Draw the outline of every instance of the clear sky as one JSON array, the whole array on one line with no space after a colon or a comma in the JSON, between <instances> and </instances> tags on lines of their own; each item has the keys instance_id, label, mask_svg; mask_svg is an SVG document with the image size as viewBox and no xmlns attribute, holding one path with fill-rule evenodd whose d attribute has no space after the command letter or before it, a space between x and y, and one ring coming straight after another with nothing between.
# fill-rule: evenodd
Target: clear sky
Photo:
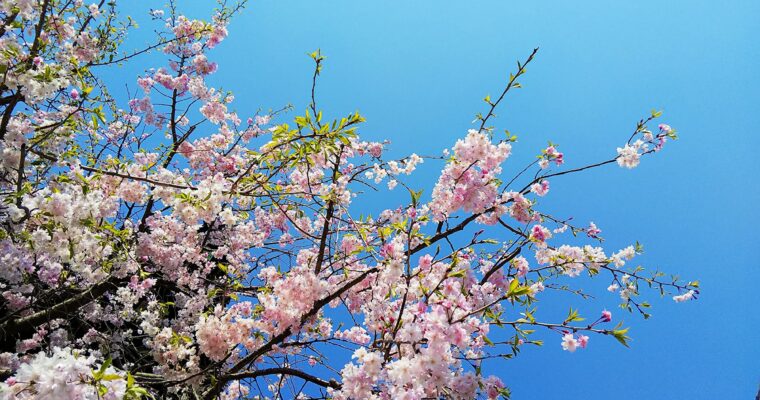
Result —
<instances>
[{"instance_id":1,"label":"clear sky","mask_svg":"<svg viewBox=\"0 0 760 400\"><path fill-rule=\"evenodd\" d=\"M519 140L505 166L507 175L535 155L548 139L559 144L570 167L610 158L635 127L635 122L654 108L664 110L663 120L678 129L681 138L631 172L614 166L554 181L543 209L581 221L593 221L602 229L606 247L613 251L637 240L646 246L639 263L701 281L703 291L698 301L677 305L653 292L642 292L654 303L653 316L648 322L615 308L619 298L604 291L607 281L596 280L598 298L587 304L569 297L546 300L538 306L543 315L561 318L568 304L594 316L605 306L631 326L632 346L628 350L609 338L592 337L588 349L571 354L561 350L559 338L547 335L545 348L525 350L517 359L491 365L512 389L514 399L753 399L760 382L760 296L756 288L760 279L758 225L760 221L760 160L760 1L560 1L328 0L253 0L230 27L230 36L211 56L221 67L211 80L236 94L236 108L243 118L259 109L279 108L291 102L299 113L308 105L312 63L305 54L320 47L328 58L318 89L318 102L327 115L338 116L358 109L369 119L361 132L367 138L392 140L391 155L438 154L466 133L486 94L497 95L510 71L538 45L540 52L522 82L524 88L508 95L494 124L518 134ZM410 182L430 193L438 166L428 163ZM200 16L213 6L211 1L183 0L179 7ZM146 14L135 11L148 2L128 7L139 21ZM396 207L376 200L361 207ZM135 35L127 44L140 44L149 36ZM124 74L134 88L132 69L125 67Z\"/></svg>"}]
</instances>

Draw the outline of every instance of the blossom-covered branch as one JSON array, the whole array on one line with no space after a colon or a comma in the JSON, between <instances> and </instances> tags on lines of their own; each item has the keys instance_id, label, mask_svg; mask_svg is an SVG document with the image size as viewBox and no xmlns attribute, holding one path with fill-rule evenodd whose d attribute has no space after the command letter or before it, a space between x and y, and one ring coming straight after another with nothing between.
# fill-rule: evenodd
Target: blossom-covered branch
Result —
<instances>
[{"instance_id":1,"label":"blossom-covered branch","mask_svg":"<svg viewBox=\"0 0 760 400\"><path fill-rule=\"evenodd\" d=\"M264 110L236 110L234 93L213 87L207 78L221 68L207 53L225 40L231 20L246 3L221 1L208 21L184 17L174 2L149 12L157 39L142 49L124 49L123 38L136 25L120 14L116 2L6 0L0 3L0 190L3 194L0 232L0 397L17 399L260 398L404 399L509 397L509 390L498 376L489 374L490 359L516 357L522 348L550 342L570 352L586 348L592 335L611 336L627 346L629 333L618 316L605 309L589 324L576 308L562 321L541 318L539 306L546 290L566 291L586 300L592 295L574 285L583 276L618 294L620 308L649 316L650 303L641 299L647 286L680 302L697 298L700 284L631 266L630 261L644 250L639 243L614 251L602 249L601 227L542 211L540 199L551 195L551 182L564 176L614 164L631 169L677 136L665 123L651 128L659 111L639 121L632 135L621 134L621 147L599 154L600 160L565 169L566 156L555 143L537 150L537 160L521 167L509 163L517 138L510 134L500 138L490 124L510 91L517 89L538 49L517 65L495 102L486 96L487 110L476 117L475 126L440 155L388 157L389 142L364 141L359 134L364 118L358 111L332 118L316 102L317 83L326 60L320 51L312 53L311 97L302 114L286 117L292 106ZM123 89L110 88L101 71L138 60L157 62ZM408 190L410 201L358 215L355 204L387 190ZM409 178L422 162L440 165L439 178L427 185Z\"/></svg>"}]
</instances>

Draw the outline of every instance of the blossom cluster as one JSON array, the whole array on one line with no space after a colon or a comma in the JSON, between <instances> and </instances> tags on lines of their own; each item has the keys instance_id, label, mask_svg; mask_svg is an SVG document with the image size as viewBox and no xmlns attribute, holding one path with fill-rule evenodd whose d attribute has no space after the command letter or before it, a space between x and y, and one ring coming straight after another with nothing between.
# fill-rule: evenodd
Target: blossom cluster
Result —
<instances>
[{"instance_id":1,"label":"blossom cluster","mask_svg":"<svg viewBox=\"0 0 760 400\"><path fill-rule=\"evenodd\" d=\"M447 164L442 173L432 192L433 200L430 205L434 221L441 221L460 209L470 213L480 214L496 204L498 193L498 184L496 178L501 173L501 165L511 152L511 145L504 142L494 145L484 133L474 130L470 130L464 139L457 141L452 158Z\"/></svg>"}]
</instances>

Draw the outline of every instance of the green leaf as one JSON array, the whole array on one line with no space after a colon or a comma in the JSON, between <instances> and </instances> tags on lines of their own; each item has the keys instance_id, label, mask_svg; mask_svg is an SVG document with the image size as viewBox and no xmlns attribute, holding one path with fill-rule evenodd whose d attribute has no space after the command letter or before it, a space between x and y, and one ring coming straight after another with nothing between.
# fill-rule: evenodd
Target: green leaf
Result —
<instances>
[{"instance_id":1,"label":"green leaf","mask_svg":"<svg viewBox=\"0 0 760 400\"><path fill-rule=\"evenodd\" d=\"M630 347L628 343L630 339L626 334L628 332L629 328L626 328L622 329L617 329L612 331L612 335L622 344L626 347Z\"/></svg>"},{"instance_id":2,"label":"green leaf","mask_svg":"<svg viewBox=\"0 0 760 400\"><path fill-rule=\"evenodd\" d=\"M414 191L410 189L408 189L410 193L413 207L416 207L423 192L423 190L418 191Z\"/></svg>"},{"instance_id":3,"label":"green leaf","mask_svg":"<svg viewBox=\"0 0 760 400\"><path fill-rule=\"evenodd\" d=\"M580 317L578 311L579 310L573 310L571 307L568 316L564 322L564 324L571 322L579 321L583 321L585 318Z\"/></svg>"},{"instance_id":4,"label":"green leaf","mask_svg":"<svg viewBox=\"0 0 760 400\"><path fill-rule=\"evenodd\" d=\"M112 360L109 356L109 358L105 359L99 370L93 373L93 378L94 376L95 380L99 380L103 379L105 372L112 362Z\"/></svg>"},{"instance_id":5,"label":"green leaf","mask_svg":"<svg viewBox=\"0 0 760 400\"><path fill-rule=\"evenodd\" d=\"M459 270L450 272L448 275L448 277L455 278L460 277L458 278L465 277L466 273L467 272L463 269L461 269Z\"/></svg>"}]
</instances>

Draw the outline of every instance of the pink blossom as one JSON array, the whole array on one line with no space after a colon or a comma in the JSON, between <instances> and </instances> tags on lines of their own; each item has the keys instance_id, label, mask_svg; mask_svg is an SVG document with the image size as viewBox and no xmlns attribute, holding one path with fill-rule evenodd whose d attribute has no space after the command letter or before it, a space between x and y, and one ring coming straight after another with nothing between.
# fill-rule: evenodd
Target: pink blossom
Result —
<instances>
[{"instance_id":1,"label":"pink blossom","mask_svg":"<svg viewBox=\"0 0 760 400\"><path fill-rule=\"evenodd\" d=\"M563 335L561 344L563 349L570 352L574 352L578 347L579 346L579 342L575 339L573 334L569 333L567 333Z\"/></svg>"},{"instance_id":2,"label":"pink blossom","mask_svg":"<svg viewBox=\"0 0 760 400\"><path fill-rule=\"evenodd\" d=\"M530 237L531 240L538 243L543 243L552 236L551 232L546 228L542 226L537 224L532 227Z\"/></svg>"},{"instance_id":3,"label":"pink blossom","mask_svg":"<svg viewBox=\"0 0 760 400\"><path fill-rule=\"evenodd\" d=\"M528 262L524 257L520 256L512 260L513 265L517 271L517 276L519 277L523 277L527 274L530 269Z\"/></svg>"},{"instance_id":4,"label":"pink blossom","mask_svg":"<svg viewBox=\"0 0 760 400\"><path fill-rule=\"evenodd\" d=\"M549 181L545 180L541 180L541 181L532 185L531 186L531 192L532 192L539 196L544 196L548 193L549 189Z\"/></svg>"},{"instance_id":5,"label":"pink blossom","mask_svg":"<svg viewBox=\"0 0 760 400\"><path fill-rule=\"evenodd\" d=\"M215 124L218 124L225 120L226 116L227 108L224 104L218 101L209 101L200 108L200 112L211 122Z\"/></svg>"},{"instance_id":6,"label":"pink blossom","mask_svg":"<svg viewBox=\"0 0 760 400\"><path fill-rule=\"evenodd\" d=\"M634 168L639 165L640 155L637 148L627 143L623 148L617 148L618 155L616 159L619 166L630 169Z\"/></svg>"},{"instance_id":7,"label":"pink blossom","mask_svg":"<svg viewBox=\"0 0 760 400\"><path fill-rule=\"evenodd\" d=\"M685 302L691 300L696 297L695 296L696 292L694 290L690 290L685 293L680 295L673 296L673 300L678 303Z\"/></svg>"},{"instance_id":8,"label":"pink blossom","mask_svg":"<svg viewBox=\"0 0 760 400\"><path fill-rule=\"evenodd\" d=\"M542 152L546 158L547 161L552 161L558 166L564 164L564 154L556 150L555 146L550 145L545 149ZM546 168L543 166L542 164L542 168Z\"/></svg>"},{"instance_id":9,"label":"pink blossom","mask_svg":"<svg viewBox=\"0 0 760 400\"><path fill-rule=\"evenodd\" d=\"M598 236L602 231L596 226L594 222L590 222L589 226L586 231L587 235L592 238L597 238Z\"/></svg>"},{"instance_id":10,"label":"pink blossom","mask_svg":"<svg viewBox=\"0 0 760 400\"><path fill-rule=\"evenodd\" d=\"M367 344L371 339L364 328L355 326L350 329L345 331L339 331L335 332L335 337L339 339L343 339L359 344Z\"/></svg>"}]
</instances>

